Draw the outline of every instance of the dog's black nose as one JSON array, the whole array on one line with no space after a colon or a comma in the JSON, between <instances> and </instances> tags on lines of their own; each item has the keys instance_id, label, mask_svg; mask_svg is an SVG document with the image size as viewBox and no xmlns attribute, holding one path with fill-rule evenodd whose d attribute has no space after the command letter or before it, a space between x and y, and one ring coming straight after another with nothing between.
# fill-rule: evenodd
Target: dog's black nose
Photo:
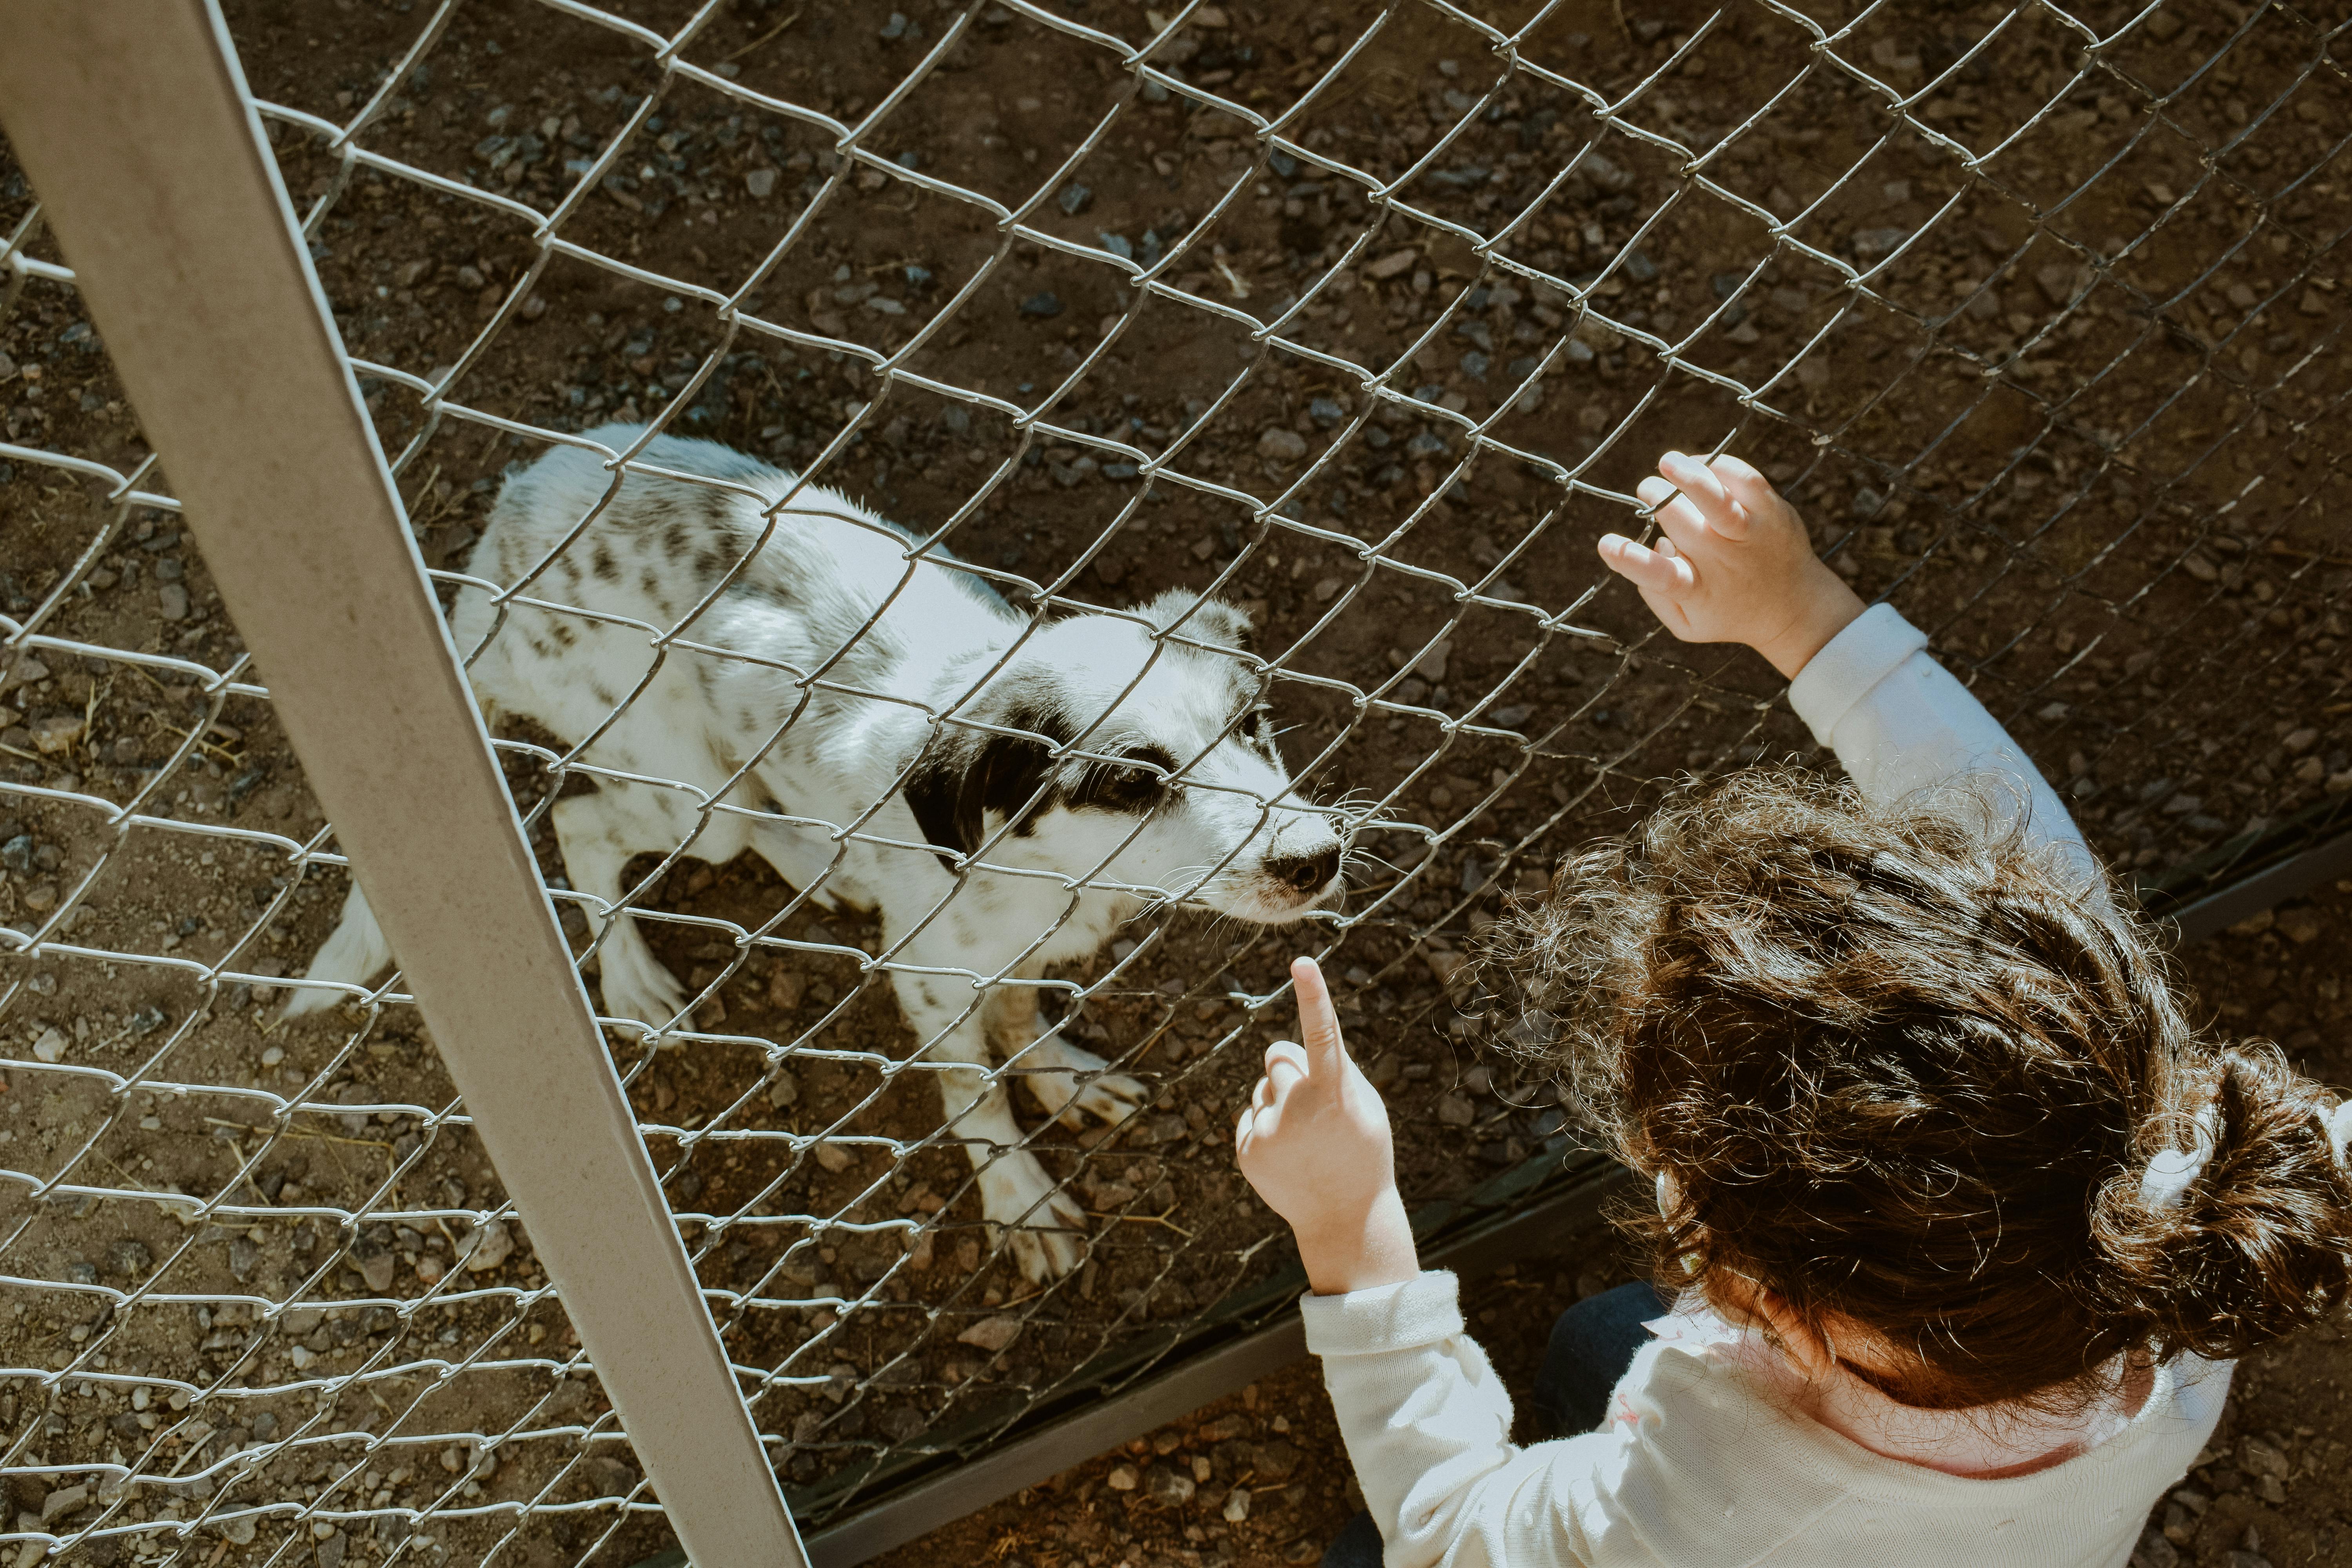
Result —
<instances>
[{"instance_id":1,"label":"dog's black nose","mask_svg":"<svg viewBox=\"0 0 2352 1568\"><path fill-rule=\"evenodd\" d=\"M1271 858L1265 864L1266 873L1303 895L1311 895L1329 883L1338 871L1340 856L1339 847L1336 843L1312 854L1284 856Z\"/></svg>"}]
</instances>

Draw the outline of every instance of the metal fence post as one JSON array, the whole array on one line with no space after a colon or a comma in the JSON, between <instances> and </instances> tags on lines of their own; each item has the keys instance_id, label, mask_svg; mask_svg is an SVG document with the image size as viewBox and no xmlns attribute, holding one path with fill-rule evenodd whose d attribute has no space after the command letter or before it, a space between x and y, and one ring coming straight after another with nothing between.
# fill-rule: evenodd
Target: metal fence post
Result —
<instances>
[{"instance_id":1,"label":"metal fence post","mask_svg":"<svg viewBox=\"0 0 2352 1568\"><path fill-rule=\"evenodd\" d=\"M198 0L17 0L0 8L0 120L37 188L90 310L313 785L399 954L424 1018L686 1550L702 1568L771 1568L805 1559L593 1019L454 653L216 6Z\"/></svg>"}]
</instances>

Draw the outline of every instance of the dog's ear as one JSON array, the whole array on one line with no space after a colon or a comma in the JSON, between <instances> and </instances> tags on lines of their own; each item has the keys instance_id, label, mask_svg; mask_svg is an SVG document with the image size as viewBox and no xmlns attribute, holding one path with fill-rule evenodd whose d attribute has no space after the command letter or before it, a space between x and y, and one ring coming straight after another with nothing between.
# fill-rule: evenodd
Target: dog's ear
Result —
<instances>
[{"instance_id":1,"label":"dog's ear","mask_svg":"<svg viewBox=\"0 0 2352 1568\"><path fill-rule=\"evenodd\" d=\"M908 777L903 793L927 840L938 848L942 865L953 872L957 855L972 855L987 837L987 814L993 810L1012 822L1016 834L1053 802L1037 798L1047 781L1052 763L1048 744L1036 737L951 728L933 740Z\"/></svg>"},{"instance_id":2,"label":"dog's ear","mask_svg":"<svg viewBox=\"0 0 2352 1568\"><path fill-rule=\"evenodd\" d=\"M1162 631L1178 626L1177 635L1201 642L1219 644L1244 653L1253 651L1253 626L1246 613L1223 600L1205 599L1188 590L1171 588L1140 607L1140 613Z\"/></svg>"}]
</instances>

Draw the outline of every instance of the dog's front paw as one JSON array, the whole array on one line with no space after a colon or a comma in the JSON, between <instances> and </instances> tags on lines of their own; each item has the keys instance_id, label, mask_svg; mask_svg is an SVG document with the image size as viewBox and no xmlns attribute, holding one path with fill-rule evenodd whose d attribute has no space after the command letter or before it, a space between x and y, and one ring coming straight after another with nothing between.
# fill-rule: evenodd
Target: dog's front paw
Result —
<instances>
[{"instance_id":1,"label":"dog's front paw","mask_svg":"<svg viewBox=\"0 0 2352 1568\"><path fill-rule=\"evenodd\" d=\"M686 1005L687 993L675 975L653 955L641 939L635 943L607 942L602 952L600 982L606 1014L659 1026L670 1023Z\"/></svg>"},{"instance_id":2,"label":"dog's front paw","mask_svg":"<svg viewBox=\"0 0 2352 1568\"><path fill-rule=\"evenodd\" d=\"M1108 1063L1099 1056L1068 1043L1057 1032L1041 1037L1019 1058L1018 1066L1053 1069L1023 1074L1032 1094L1049 1116L1059 1118L1070 1110L1081 1111L1115 1126L1139 1112L1152 1097L1150 1088L1133 1077L1104 1071Z\"/></svg>"},{"instance_id":3,"label":"dog's front paw","mask_svg":"<svg viewBox=\"0 0 2352 1568\"><path fill-rule=\"evenodd\" d=\"M1000 1154L978 1174L983 1214L995 1235L1009 1235L1009 1251L1025 1279L1035 1284L1070 1273L1082 1262L1086 1216L1078 1203L1057 1186L1032 1153L1017 1149Z\"/></svg>"}]
</instances>

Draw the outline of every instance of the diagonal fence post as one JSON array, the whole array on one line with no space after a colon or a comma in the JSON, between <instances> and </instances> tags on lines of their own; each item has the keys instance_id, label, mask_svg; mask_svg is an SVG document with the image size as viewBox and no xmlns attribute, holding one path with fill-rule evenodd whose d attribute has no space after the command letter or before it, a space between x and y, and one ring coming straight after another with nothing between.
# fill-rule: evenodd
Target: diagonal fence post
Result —
<instances>
[{"instance_id":1,"label":"diagonal fence post","mask_svg":"<svg viewBox=\"0 0 2352 1568\"><path fill-rule=\"evenodd\" d=\"M205 0L0 0L0 122L42 196L45 211L286 730L404 968L422 1015L688 1555L701 1568L799 1568L805 1557L604 1047L444 625L216 5Z\"/></svg>"}]
</instances>

